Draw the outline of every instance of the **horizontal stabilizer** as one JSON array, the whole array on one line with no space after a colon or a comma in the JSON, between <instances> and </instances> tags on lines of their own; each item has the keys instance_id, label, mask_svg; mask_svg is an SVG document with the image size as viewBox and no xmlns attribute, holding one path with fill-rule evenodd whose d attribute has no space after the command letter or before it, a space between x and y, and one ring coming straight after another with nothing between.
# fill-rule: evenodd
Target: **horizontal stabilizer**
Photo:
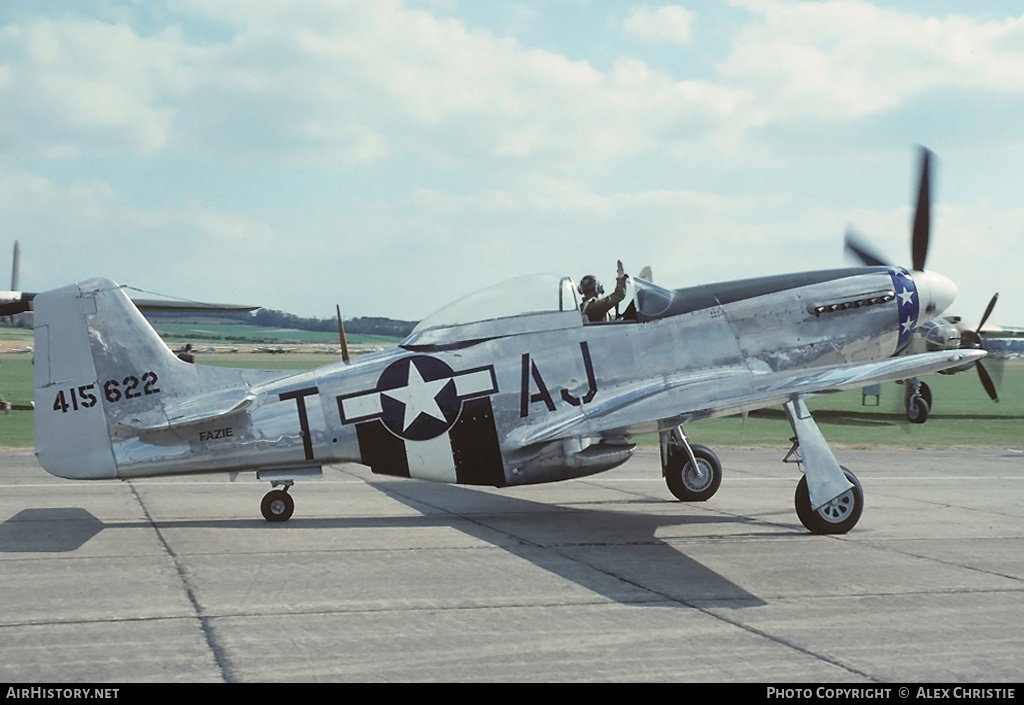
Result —
<instances>
[{"instance_id":1,"label":"horizontal stabilizer","mask_svg":"<svg viewBox=\"0 0 1024 705\"><path fill-rule=\"evenodd\" d=\"M207 423L243 412L252 404L256 397L248 388L219 390L195 395L181 400L168 403L162 408L152 408L140 414L120 418L117 426L137 432L153 432Z\"/></svg>"}]
</instances>

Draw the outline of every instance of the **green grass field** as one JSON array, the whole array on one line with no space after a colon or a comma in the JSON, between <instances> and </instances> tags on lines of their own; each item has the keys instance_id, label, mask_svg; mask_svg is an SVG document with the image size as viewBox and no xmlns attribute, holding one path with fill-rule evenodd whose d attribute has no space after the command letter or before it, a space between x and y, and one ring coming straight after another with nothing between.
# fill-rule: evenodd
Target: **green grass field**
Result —
<instances>
[{"instance_id":1,"label":"green grass field","mask_svg":"<svg viewBox=\"0 0 1024 705\"><path fill-rule=\"evenodd\" d=\"M264 343L280 343L298 341L328 344L337 344L339 339L337 331L321 332L266 328L245 324L191 324L158 322L155 327L170 345L190 342L198 347L205 343L213 345L220 344L253 343L258 341ZM398 339L386 336L357 334L345 334L349 344L366 344L393 345L397 343Z\"/></svg>"},{"instance_id":2,"label":"green grass field","mask_svg":"<svg viewBox=\"0 0 1024 705\"><path fill-rule=\"evenodd\" d=\"M1005 364L998 405L989 400L973 371L950 376L932 375L926 379L933 391L934 405L928 423L913 426L904 420L902 402L905 388L892 383L883 385L880 406L862 406L861 391L853 391L813 398L807 402L826 438L834 447L891 447L914 448L987 447L1024 448L1024 362L1015 361ZM781 408L757 411L745 419L734 417L706 421L686 426L691 442L716 447L775 447L785 450L792 432ZM200 364L279 370L312 368L335 362L337 356L308 354L274 355L240 353L236 354L200 354L196 360ZM15 405L28 406L33 394L31 355L23 353L3 355L0 370L0 392ZM0 415L0 447L28 448L33 445L33 412L25 410ZM642 438L644 444L657 444L656 436Z\"/></svg>"},{"instance_id":3,"label":"green grass field","mask_svg":"<svg viewBox=\"0 0 1024 705\"><path fill-rule=\"evenodd\" d=\"M925 379L932 390L934 403L928 421L922 425L906 422L903 402L906 387L893 383L883 384L879 406L864 406L860 389L808 399L807 404L825 437L833 447L871 448L876 447L923 448L987 447L1024 448L1024 362L1006 363L999 389L1000 403L993 403L986 394L973 370L953 375L931 375ZM792 430L781 407L753 412L745 419L732 417L701 422L686 428L691 441L712 447L721 446L757 447L770 446L787 447Z\"/></svg>"}]
</instances>

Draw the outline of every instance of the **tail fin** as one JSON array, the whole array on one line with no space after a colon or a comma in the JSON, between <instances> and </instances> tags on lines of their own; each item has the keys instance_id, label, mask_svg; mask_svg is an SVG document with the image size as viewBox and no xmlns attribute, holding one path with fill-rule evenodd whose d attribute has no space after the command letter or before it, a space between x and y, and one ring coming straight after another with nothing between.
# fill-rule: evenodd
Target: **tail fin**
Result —
<instances>
[{"instance_id":1,"label":"tail fin","mask_svg":"<svg viewBox=\"0 0 1024 705\"><path fill-rule=\"evenodd\" d=\"M56 476L78 479L95 479L120 477L119 466L132 463L131 442L141 434L171 429L178 425L200 422L210 416L238 410L252 398L240 371L197 366L178 360L119 286L110 280L96 279L37 295L35 299L35 450L41 466ZM206 403L193 402L200 395Z\"/></svg>"}]
</instances>

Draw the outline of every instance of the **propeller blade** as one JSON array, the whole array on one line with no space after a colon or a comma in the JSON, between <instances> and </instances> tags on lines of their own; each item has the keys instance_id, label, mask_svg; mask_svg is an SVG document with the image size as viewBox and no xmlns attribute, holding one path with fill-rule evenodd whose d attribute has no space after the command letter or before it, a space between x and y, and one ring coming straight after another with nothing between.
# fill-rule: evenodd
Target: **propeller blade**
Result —
<instances>
[{"instance_id":1,"label":"propeller blade","mask_svg":"<svg viewBox=\"0 0 1024 705\"><path fill-rule=\"evenodd\" d=\"M867 266L889 266L889 262L866 245L863 239L853 229L848 229L845 236L845 248Z\"/></svg>"},{"instance_id":2,"label":"propeller blade","mask_svg":"<svg viewBox=\"0 0 1024 705\"><path fill-rule=\"evenodd\" d=\"M980 336L980 329L984 326L993 310L998 298L998 292L996 292L990 301L980 322L977 327L976 332Z\"/></svg>"},{"instance_id":3,"label":"propeller blade","mask_svg":"<svg viewBox=\"0 0 1024 705\"><path fill-rule=\"evenodd\" d=\"M914 270L924 271L930 236L930 172L931 152L922 146L921 174L912 237L912 257Z\"/></svg>"},{"instance_id":4,"label":"propeller blade","mask_svg":"<svg viewBox=\"0 0 1024 705\"><path fill-rule=\"evenodd\" d=\"M975 364L981 383L990 397L994 402L998 403L998 395L994 384L990 376L980 360L976 360Z\"/></svg>"},{"instance_id":5,"label":"propeller blade","mask_svg":"<svg viewBox=\"0 0 1024 705\"><path fill-rule=\"evenodd\" d=\"M13 248L12 261L11 292L19 291L20 287L20 248L19 243L16 239ZM9 324L14 325L15 322L14 315L29 310L29 306L26 302L24 309L15 310L13 314L7 316Z\"/></svg>"},{"instance_id":6,"label":"propeller blade","mask_svg":"<svg viewBox=\"0 0 1024 705\"><path fill-rule=\"evenodd\" d=\"M998 292L991 299L979 324L975 330L966 329L961 331L961 348L974 349L983 349L983 344L980 332L992 311L998 298Z\"/></svg>"},{"instance_id":7,"label":"propeller blade","mask_svg":"<svg viewBox=\"0 0 1024 705\"><path fill-rule=\"evenodd\" d=\"M13 249L12 262L11 289L13 291L20 291L20 247L19 242L15 240Z\"/></svg>"},{"instance_id":8,"label":"propeller blade","mask_svg":"<svg viewBox=\"0 0 1024 705\"><path fill-rule=\"evenodd\" d=\"M350 356L347 341L347 337L344 328L343 321L340 310L340 305L336 305L336 309L339 333L340 348L343 361L347 364L350 360Z\"/></svg>"}]
</instances>

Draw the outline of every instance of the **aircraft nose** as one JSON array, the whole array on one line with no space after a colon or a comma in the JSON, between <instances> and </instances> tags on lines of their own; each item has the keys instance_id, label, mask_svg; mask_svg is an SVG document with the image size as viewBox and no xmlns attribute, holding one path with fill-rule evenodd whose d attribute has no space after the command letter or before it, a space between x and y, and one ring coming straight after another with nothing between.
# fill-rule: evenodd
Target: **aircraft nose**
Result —
<instances>
[{"instance_id":1,"label":"aircraft nose","mask_svg":"<svg viewBox=\"0 0 1024 705\"><path fill-rule=\"evenodd\" d=\"M951 280L940 274L930 271L914 271L912 275L920 297L920 307L919 324L933 319L946 310L955 300L957 293L957 287Z\"/></svg>"}]
</instances>

